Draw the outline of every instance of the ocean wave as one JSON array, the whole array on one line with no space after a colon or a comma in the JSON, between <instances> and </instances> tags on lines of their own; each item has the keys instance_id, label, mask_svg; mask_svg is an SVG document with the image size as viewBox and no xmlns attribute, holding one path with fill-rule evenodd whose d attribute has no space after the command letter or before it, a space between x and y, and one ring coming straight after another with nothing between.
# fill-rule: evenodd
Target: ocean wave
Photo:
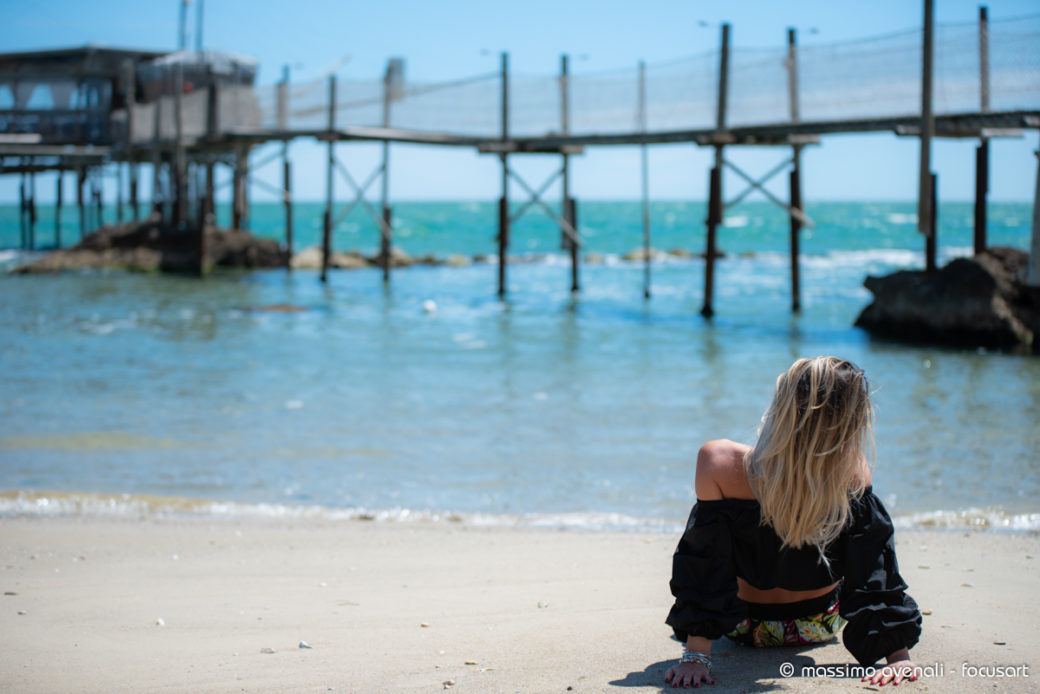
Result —
<instances>
[{"instance_id":1,"label":"ocean wave","mask_svg":"<svg viewBox=\"0 0 1040 694\"><path fill-rule=\"evenodd\" d=\"M19 491L0 493L0 517L191 518L242 520L349 521L364 521L398 523L447 523L486 527L515 527L585 530L680 532L683 525L660 519L639 518L617 513L552 513L498 514L393 508L374 510L362 508L339 508L316 505L301 505L207 500L139 494L112 494L69 492L41 492Z\"/></svg>"},{"instance_id":2,"label":"ocean wave","mask_svg":"<svg viewBox=\"0 0 1040 694\"><path fill-rule=\"evenodd\" d=\"M44 256L46 252L36 250L32 251L20 249L4 249L0 251L0 271L10 271L15 269L22 265L30 263Z\"/></svg>"},{"instance_id":3,"label":"ocean wave","mask_svg":"<svg viewBox=\"0 0 1040 694\"><path fill-rule=\"evenodd\" d=\"M937 528L942 529L979 529L1020 532L1040 531L1040 513L1029 513L1011 514L999 508L989 509L970 508L965 510L951 511L944 510L920 512L894 517L893 522L898 528L919 529Z\"/></svg>"},{"instance_id":4,"label":"ocean wave","mask_svg":"<svg viewBox=\"0 0 1040 694\"><path fill-rule=\"evenodd\" d=\"M917 213L890 213L886 215L886 221L892 224L905 225L917 223Z\"/></svg>"},{"instance_id":5,"label":"ocean wave","mask_svg":"<svg viewBox=\"0 0 1040 694\"><path fill-rule=\"evenodd\" d=\"M23 517L87 517L137 519L142 518L193 518L217 520L258 520L343 522L358 521L393 523L455 524L483 527L537 528L559 530L647 532L679 534L685 526L681 520L639 517L613 512L555 512L504 514L409 509L405 508L374 509L209 500L139 494L111 494L76 492L0 491L0 518ZM1040 531L1040 513L1009 513L999 508L985 509L972 508L959 511L926 511L894 516L896 528L911 530L934 529L988 531L1020 533Z\"/></svg>"},{"instance_id":6,"label":"ocean wave","mask_svg":"<svg viewBox=\"0 0 1040 694\"><path fill-rule=\"evenodd\" d=\"M822 269L846 267L867 270L875 270L886 267L903 268L923 268L924 258L920 251L901 248L869 248L850 250L834 250L819 254L802 253L800 259L803 266ZM724 263L752 264L757 266L787 268L790 262L790 254L785 250L757 250L727 253L719 259ZM645 260L639 255L641 248L634 248L628 253L594 252L582 257L583 264L617 267L644 266ZM702 249L694 248L682 252L651 249L651 260L654 265L661 266L675 265L679 266L703 264ZM571 261L570 255L565 253L533 253L508 257L511 264L547 265L551 266L570 265ZM944 248L940 260L947 262L956 257L971 256L971 248Z\"/></svg>"},{"instance_id":7,"label":"ocean wave","mask_svg":"<svg viewBox=\"0 0 1040 694\"><path fill-rule=\"evenodd\" d=\"M873 266L918 267L923 265L923 255L917 251L895 248L878 248L876 249L848 250L834 251L820 255L803 255L801 260L804 265L814 267L835 267L848 266L862 268Z\"/></svg>"}]
</instances>

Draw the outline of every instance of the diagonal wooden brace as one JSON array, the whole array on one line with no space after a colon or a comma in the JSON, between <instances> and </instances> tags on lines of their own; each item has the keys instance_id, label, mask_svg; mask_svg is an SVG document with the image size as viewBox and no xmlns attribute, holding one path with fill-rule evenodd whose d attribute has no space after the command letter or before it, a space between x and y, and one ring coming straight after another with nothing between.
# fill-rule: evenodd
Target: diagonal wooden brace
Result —
<instances>
[{"instance_id":1,"label":"diagonal wooden brace","mask_svg":"<svg viewBox=\"0 0 1040 694\"><path fill-rule=\"evenodd\" d=\"M566 220L540 199L540 195L544 193L548 186L562 173L562 169L545 184L540 191L536 192L517 174L511 169L507 167L506 172L533 198L522 209L521 213L533 205L537 205L543 209L549 217L553 219L576 246L581 247L584 243L576 229ZM519 213L512 218L520 217Z\"/></svg>"},{"instance_id":2,"label":"diagonal wooden brace","mask_svg":"<svg viewBox=\"0 0 1040 694\"><path fill-rule=\"evenodd\" d=\"M758 182L731 162L724 159L723 163L749 184L749 188L741 196L726 204L727 207L737 203L753 190L758 190L773 203L787 211L804 225L815 229L815 223L800 209L788 205L764 188L763 183L791 163L794 159L790 159L775 168Z\"/></svg>"}]
</instances>

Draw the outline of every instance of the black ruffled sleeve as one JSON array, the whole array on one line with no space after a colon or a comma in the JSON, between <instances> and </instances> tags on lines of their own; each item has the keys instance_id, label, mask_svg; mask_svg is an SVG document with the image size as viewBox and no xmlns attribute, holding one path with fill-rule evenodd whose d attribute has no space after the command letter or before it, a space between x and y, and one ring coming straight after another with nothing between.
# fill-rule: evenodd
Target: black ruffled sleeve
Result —
<instances>
[{"instance_id":1,"label":"black ruffled sleeve","mask_svg":"<svg viewBox=\"0 0 1040 694\"><path fill-rule=\"evenodd\" d=\"M920 638L922 618L915 601L906 594L907 585L899 573L895 551L892 522L882 503L868 489L860 500L853 505L853 519L844 539L841 558L844 564L844 581L841 588L839 612L848 622L844 630L843 641L849 652L863 665L870 665L904 647L912 648Z\"/></svg>"},{"instance_id":2,"label":"black ruffled sleeve","mask_svg":"<svg viewBox=\"0 0 1040 694\"><path fill-rule=\"evenodd\" d=\"M747 615L747 604L737 597L737 583L729 518L722 513L726 501L708 501L695 504L688 521L687 526L674 554L670 589L676 599L666 620L680 640L685 642L688 636L700 636L715 640L731 630Z\"/></svg>"}]
</instances>

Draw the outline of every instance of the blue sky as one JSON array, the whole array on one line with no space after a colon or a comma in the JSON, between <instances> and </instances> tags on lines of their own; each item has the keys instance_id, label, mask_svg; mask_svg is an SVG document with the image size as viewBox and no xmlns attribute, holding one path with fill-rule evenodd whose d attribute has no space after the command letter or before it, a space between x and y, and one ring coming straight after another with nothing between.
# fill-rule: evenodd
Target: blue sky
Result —
<instances>
[{"instance_id":1,"label":"blue sky","mask_svg":"<svg viewBox=\"0 0 1040 694\"><path fill-rule=\"evenodd\" d=\"M912 0L875 0L871 2L649 0L639 3L604 0L527 0L522 3L464 0L339 2L319 0L290 3L236 0L204 0L204 47L248 54L260 60L259 85L277 82L284 65L289 65L294 83L316 79L346 55L350 57L337 73L345 78L366 79L380 77L390 56L405 57L407 78L428 83L496 71L500 52L508 51L513 72L542 75L557 74L561 54L570 54L573 74L631 67L641 59L651 64L717 49L720 22L731 23L735 47L783 47L788 26L797 28L801 45L857 39L917 28L922 24L922 5ZM98 43L107 46L173 50L178 45L179 0L103 0L93 3L52 0L39 3L11 3L6 9L0 52L53 48ZM803 188L807 200L864 199L915 200L919 146L916 139L879 134L867 136L830 136L804 153ZM489 199L499 196L498 161L466 150L394 145L389 188L393 199ZM639 198L639 148L592 148L572 163L572 190L579 199ZM690 144L650 148L650 187L653 198L704 199L712 152ZM994 142L991 148L991 200L1032 200L1037 172L1037 133ZM974 187L974 141L941 141L933 147L933 167L939 174L942 200L971 200ZM299 199L321 199L324 194L323 148L309 141L293 145L294 191ZM336 151L358 180L366 178L379 157L377 145L340 145ZM765 148L733 148L731 158L754 175L767 171L787 153ZM960 0L936 0L936 18L939 23L976 21L979 3ZM1038 0L995 0L988 4L991 21L1040 13ZM535 186L558 166L557 157L523 157L516 167ZM0 178L0 201L16 201L17 180ZM189 5L189 45L195 45L197 0ZM273 183L279 179L273 167L256 175ZM731 195L741 188L735 178L725 179ZM41 184L40 199L52 194L53 185ZM256 187L254 200L270 198ZM786 196L786 183L773 189Z\"/></svg>"}]
</instances>

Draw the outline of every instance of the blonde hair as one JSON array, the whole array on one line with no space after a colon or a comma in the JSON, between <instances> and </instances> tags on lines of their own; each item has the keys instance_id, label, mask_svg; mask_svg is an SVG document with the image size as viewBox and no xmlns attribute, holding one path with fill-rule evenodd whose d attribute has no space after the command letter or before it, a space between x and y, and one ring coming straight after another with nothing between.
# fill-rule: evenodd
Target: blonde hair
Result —
<instances>
[{"instance_id":1,"label":"blonde hair","mask_svg":"<svg viewBox=\"0 0 1040 694\"><path fill-rule=\"evenodd\" d=\"M838 537L849 520L852 500L860 497L867 486L861 470L867 447L873 457L872 420L868 382L863 371L852 363L832 356L798 360L778 379L774 399L764 414L757 443L745 456L744 462L752 489L760 505L762 522L772 527L782 541L782 547L816 546L822 558L826 546Z\"/></svg>"}]
</instances>

